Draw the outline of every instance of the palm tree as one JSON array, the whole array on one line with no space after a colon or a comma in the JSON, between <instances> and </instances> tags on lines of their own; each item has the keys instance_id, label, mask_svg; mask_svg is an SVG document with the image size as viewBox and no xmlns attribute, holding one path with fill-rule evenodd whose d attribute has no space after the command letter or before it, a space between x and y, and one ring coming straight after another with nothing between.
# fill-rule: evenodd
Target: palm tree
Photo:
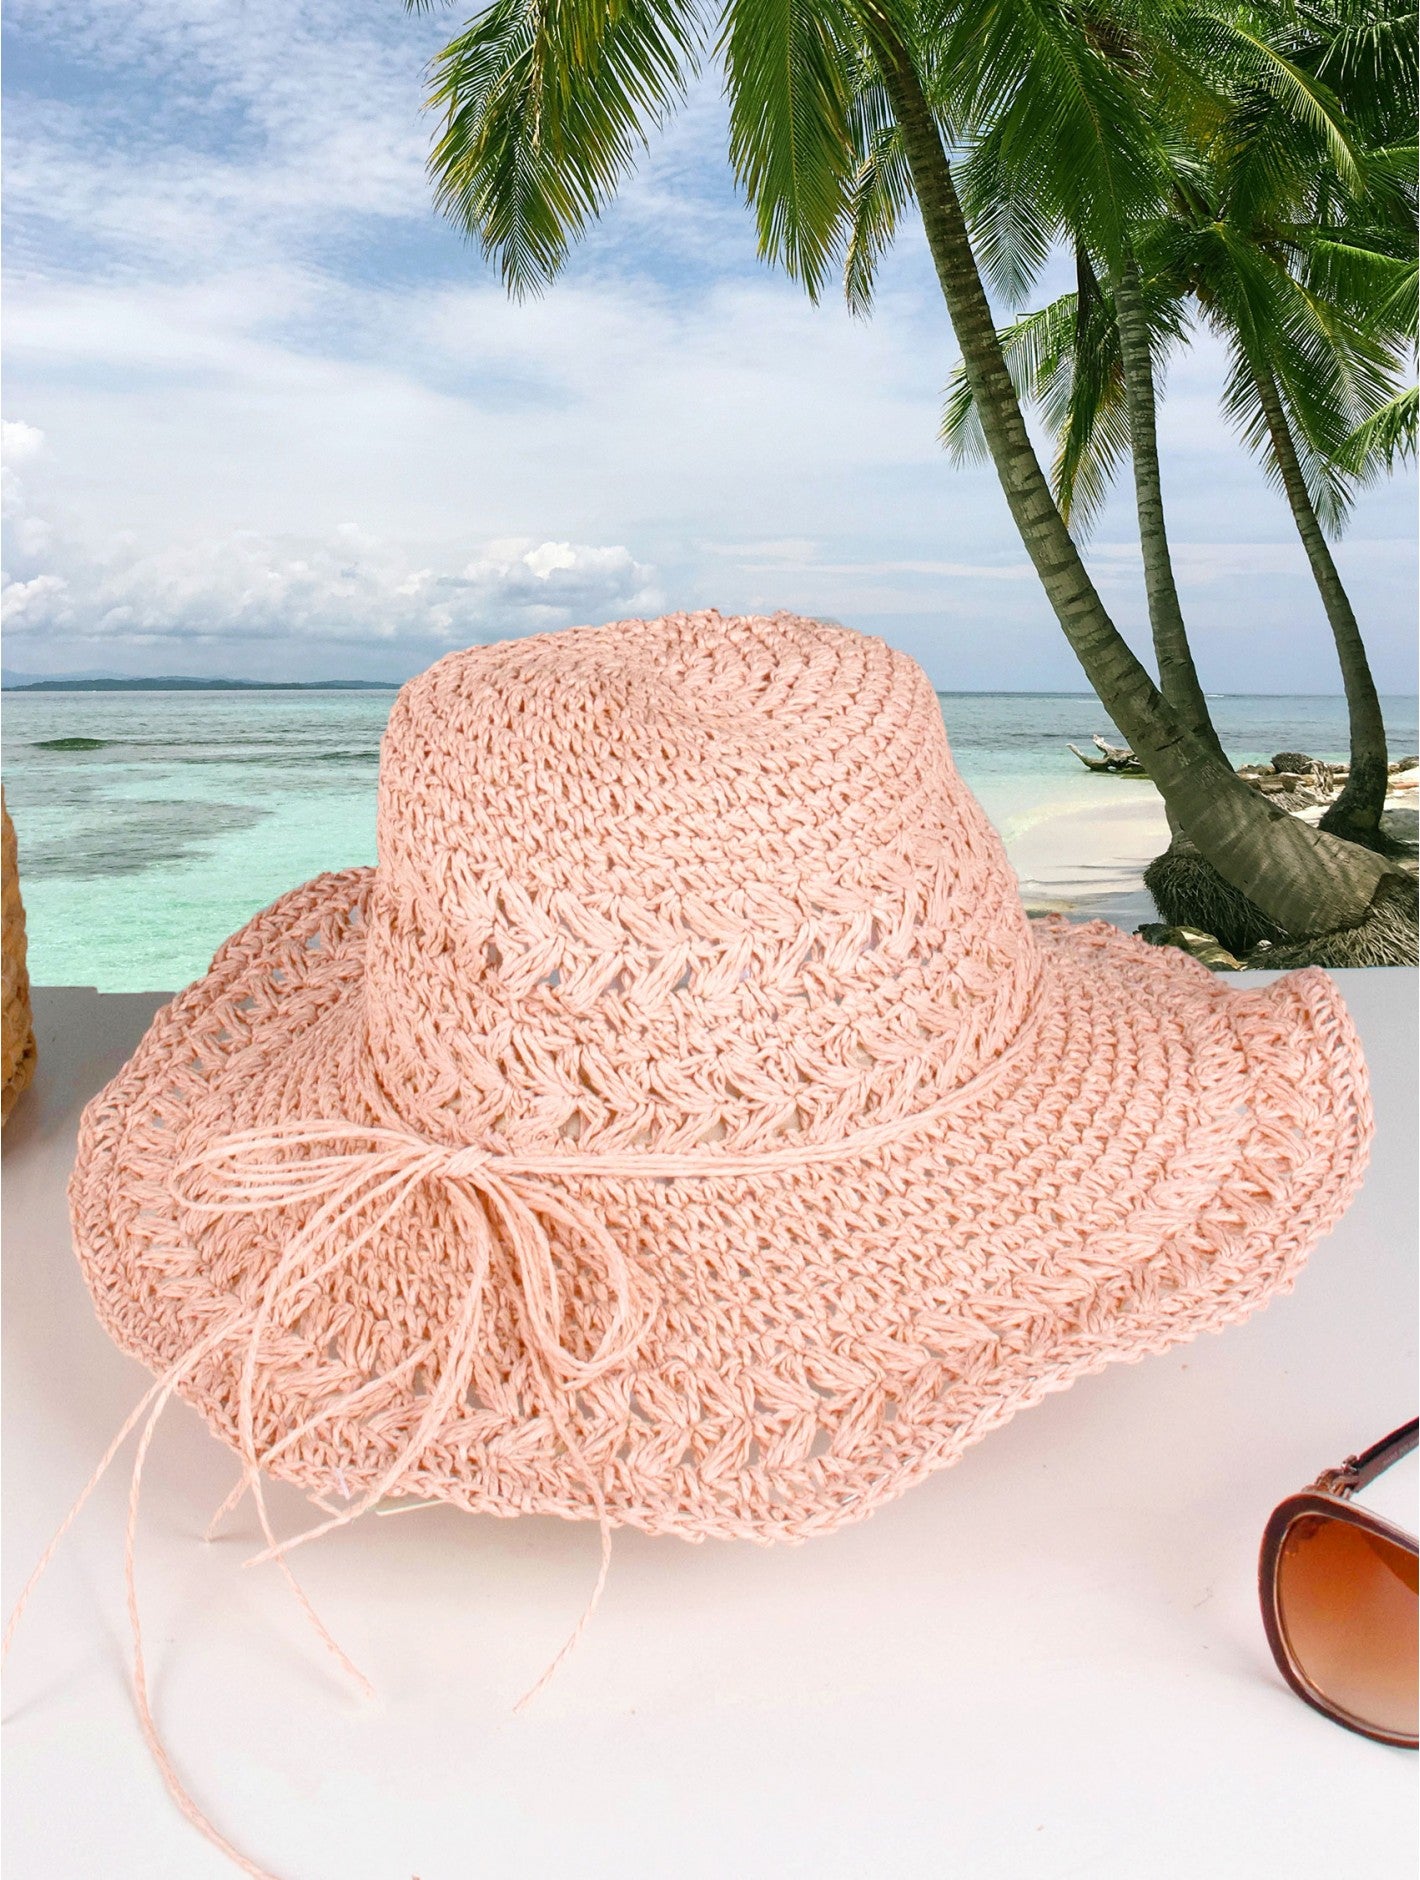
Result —
<instances>
[{"instance_id":1,"label":"palm tree","mask_svg":"<svg viewBox=\"0 0 1420 1880\"><path fill-rule=\"evenodd\" d=\"M1082 266L1080 293L1018 323L1001 335L1023 391L1046 398L1060 441L1054 482L1065 514L1083 473L1092 507L1127 442L1132 451L1150 609L1161 675L1180 644L1180 708L1207 714L1194 678L1164 531L1153 407L1157 355L1180 334L1183 304L1191 301L1226 342L1232 363L1224 406L1286 494L1333 632L1349 705L1351 764L1347 786L1322 819L1323 828L1376 847L1387 784L1387 754L1381 709L1358 625L1325 537L1343 524L1350 501L1349 461L1384 442L1384 406L1394 382L1397 341L1413 338L1415 310L1414 217L1392 175L1392 153L1360 151L1330 95L1302 93L1309 114L1244 72L1244 83L1221 111L1191 113L1207 135L1173 155L1167 215L1135 230L1127 264L1115 273L1112 295L1101 296ZM1043 178L1010 175L992 153L977 184L978 151L968 164L970 206L1028 199L1039 210ZM1346 70L1336 54L1341 29L1312 17L1309 40L1285 48L1297 64ZM949 392L943 436L957 450L971 443L970 394L960 371ZM1385 96L1391 117L1406 74L1403 58ZM1164 86L1163 110L1177 105ZM1377 90L1369 64L1360 73ZM1358 7L1345 11L1353 32ZM1390 424L1404 423L1404 403Z\"/></svg>"},{"instance_id":2,"label":"palm tree","mask_svg":"<svg viewBox=\"0 0 1420 1880\"><path fill-rule=\"evenodd\" d=\"M1377 345L1375 335L1351 326L1313 290L1298 294L1298 345L1285 354L1274 336L1296 287L1281 267L1271 270L1266 252L1234 239L1220 220L1199 242L1193 290L1211 325L1226 332L1233 361L1224 406L1285 494L1333 636L1348 706L1350 767L1346 786L1322 818L1322 827L1357 842L1378 845L1388 776L1388 755L1382 710L1361 631L1326 536L1344 525L1351 498L1351 482L1344 469L1346 448L1357 427L1375 417L1393 388L1393 358ZM1289 372L1279 362L1285 357L1300 368Z\"/></svg>"},{"instance_id":3,"label":"palm tree","mask_svg":"<svg viewBox=\"0 0 1420 1880\"><path fill-rule=\"evenodd\" d=\"M1210 862L1286 933L1301 936L1351 928L1383 913L1408 884L1380 858L1319 833L1266 803L1188 731L1118 632L1087 572L1036 457L998 340L943 137L944 112L934 104L944 63L969 47L980 71L995 61L1011 74L1012 108L1077 176L1081 196L1097 202L1104 234L1142 212L1127 159L1136 121L1123 80L1082 38L1067 0L953 7L944 21L903 0L725 0L717 20L680 0L494 0L435 57L431 102L444 119L430 159L439 205L497 261L514 293L548 282L631 167L648 134L678 103L708 44L723 58L729 100L731 161L756 213L761 249L816 293L845 248L858 173L878 134L892 127L900 138L903 177L917 206L995 468L1015 524L1063 630L1106 709L1138 751L1181 822ZM1102 172L1100 118L1116 125L1120 155Z\"/></svg>"},{"instance_id":4,"label":"palm tree","mask_svg":"<svg viewBox=\"0 0 1420 1880\"><path fill-rule=\"evenodd\" d=\"M1196 740L1217 757L1224 757L1193 659L1168 542L1157 437L1157 374L1162 340L1177 336L1158 332L1148 305L1128 203L1145 202L1152 213L1165 198L1170 176L1157 92L1188 113L1218 111L1216 95L1177 56L1167 31L1177 10L1166 7L1148 24L1130 10L1118 16L1086 6L1074 13L1091 54L1118 74L1130 107L1147 112L1150 130L1121 143L1117 116L1092 113L1100 176L1118 207L1114 216L1101 218L1076 177L1060 172L1052 146L1038 137L1029 119L1001 106L999 75L989 87L969 89L970 145L962 170L964 208L994 284L1009 299L1018 300L1049 250L1052 236L1064 238L1074 250L1079 284L1077 307L1097 311L1100 304L1098 273L1107 286L1112 342L1119 364L1109 381L1118 398L1124 445L1130 451L1149 618L1161 693Z\"/></svg>"},{"instance_id":5,"label":"palm tree","mask_svg":"<svg viewBox=\"0 0 1420 1880\"><path fill-rule=\"evenodd\" d=\"M1216 217L1209 215L1188 242L1174 242L1166 257L1153 245L1158 271L1140 279L1141 319L1155 357L1182 332L1185 304L1192 298L1232 355L1224 407L1286 495L1331 626L1349 705L1351 768L1347 786L1323 819L1322 827L1366 844L1376 843L1388 772L1384 724L1361 633L1326 538L1345 524L1355 483L1413 449L1415 390L1391 394L1395 357L1343 307L1298 283ZM1021 396L1039 401L1058 443L1051 481L1063 513L1079 536L1088 529L1121 457L1131 448L1136 482L1146 482L1161 517L1157 447L1153 428L1140 443L1114 301L1081 264L1082 288L1014 321L999 336ZM974 455L980 448L969 385L959 368L949 385L942 425L942 438L957 457ZM1151 586L1150 606L1161 670L1167 656ZM1153 537L1156 558L1168 562L1167 539L1160 524ZM1150 506L1139 496L1141 537L1146 537ZM1150 365L1149 404L1157 367Z\"/></svg>"},{"instance_id":6,"label":"palm tree","mask_svg":"<svg viewBox=\"0 0 1420 1880\"><path fill-rule=\"evenodd\" d=\"M1344 524L1353 489L1345 468L1350 440L1395 394L1400 352L1415 344L1414 153L1395 150L1397 139L1413 140L1417 90L1414 10L1385 0L1314 0L1284 18L1277 42L1279 53L1311 77L1320 97L1336 106L1328 126L1279 108L1279 99L1247 84L1205 148L1198 186L1178 191L1173 269L1230 347L1232 370L1224 404L1287 498L1333 635L1348 702L1351 760L1347 785L1322 820L1322 828L1378 847L1388 771L1384 720L1358 623L1326 538Z\"/></svg>"}]
</instances>

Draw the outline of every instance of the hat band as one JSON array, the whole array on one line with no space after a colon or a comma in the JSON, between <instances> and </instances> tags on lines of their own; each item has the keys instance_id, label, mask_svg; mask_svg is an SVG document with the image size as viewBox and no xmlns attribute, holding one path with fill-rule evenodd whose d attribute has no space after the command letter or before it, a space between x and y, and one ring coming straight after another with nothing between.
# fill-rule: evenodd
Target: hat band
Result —
<instances>
[{"instance_id":1,"label":"hat band","mask_svg":"<svg viewBox=\"0 0 1420 1880\"><path fill-rule=\"evenodd\" d=\"M644 1180L753 1178L858 1158L945 1119L961 1105L980 1100L1031 1042L1040 1005L1035 1001L1008 1046L970 1078L931 1103L824 1142L791 1141L774 1148L739 1151L705 1147L666 1151L626 1149L521 1151L442 1143L409 1131L333 1118L298 1119L225 1136L183 1159L175 1171L175 1191L186 1208L213 1216L258 1213L314 1201L320 1205L297 1239L302 1243L337 1237L374 1201L394 1195L357 1237L364 1245L422 1183L437 1180L454 1200L486 1265L490 1230L499 1225L518 1263L528 1341L569 1385L585 1383L633 1355L639 1341L638 1287L630 1263L595 1214L555 1190L566 1179ZM571 1227L602 1271L616 1305L612 1322L591 1358L578 1359L561 1343L559 1286L544 1220ZM293 1159L281 1152L293 1148L325 1148L329 1154Z\"/></svg>"},{"instance_id":2,"label":"hat band","mask_svg":"<svg viewBox=\"0 0 1420 1880\"><path fill-rule=\"evenodd\" d=\"M573 1434L568 1413L578 1390L636 1355L655 1309L644 1276L591 1208L558 1188L568 1178L654 1181L753 1178L857 1158L944 1121L954 1110L981 1099L1033 1042L1040 1005L1038 1001L1008 1046L982 1070L935 1101L833 1140L740 1152L704 1146L682 1150L504 1151L434 1141L410 1132L337 1118L301 1119L231 1134L186 1157L175 1170L174 1191L182 1207L213 1217L257 1214L310 1202L316 1205L262 1282L257 1300L237 1313L226 1334L247 1344L236 1409L238 1444L250 1474L306 1435L316 1421L389 1403L390 1388L421 1367L439 1374L416 1425L356 1505L267 1553L285 1553L356 1516L405 1483L427 1447L446 1434L459 1409L483 1331L487 1294L495 1260L508 1260L522 1338L543 1381L546 1411L602 1513L601 1490ZM255 1436L256 1373L267 1332L288 1329L316 1294L323 1279L373 1240L421 1186L440 1185L465 1228L473 1266L452 1328L439 1342L423 1339L390 1371L354 1387L258 1454ZM549 1229L571 1231L585 1269L600 1277L611 1315L597 1346L583 1358L564 1344L562 1294ZM294 1158L291 1149L325 1151Z\"/></svg>"}]
</instances>

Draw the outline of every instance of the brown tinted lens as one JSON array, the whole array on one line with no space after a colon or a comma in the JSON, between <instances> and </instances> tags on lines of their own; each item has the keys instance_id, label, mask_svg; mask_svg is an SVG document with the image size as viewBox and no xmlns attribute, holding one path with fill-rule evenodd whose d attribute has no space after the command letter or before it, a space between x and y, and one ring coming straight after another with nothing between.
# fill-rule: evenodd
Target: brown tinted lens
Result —
<instances>
[{"instance_id":1,"label":"brown tinted lens","mask_svg":"<svg viewBox=\"0 0 1420 1880\"><path fill-rule=\"evenodd\" d=\"M1417 1562L1415 1553L1359 1526L1323 1515L1301 1515L1286 1531L1277 1570L1277 1602L1281 1626L1296 1666L1321 1697L1352 1718L1391 1734L1415 1736L1417 1728Z\"/></svg>"}]
</instances>

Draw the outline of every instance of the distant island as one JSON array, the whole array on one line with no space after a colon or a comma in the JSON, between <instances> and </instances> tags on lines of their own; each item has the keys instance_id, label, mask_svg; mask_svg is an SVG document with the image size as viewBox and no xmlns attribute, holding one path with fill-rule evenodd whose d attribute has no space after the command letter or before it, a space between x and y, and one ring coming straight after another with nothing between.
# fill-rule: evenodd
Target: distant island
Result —
<instances>
[{"instance_id":1,"label":"distant island","mask_svg":"<svg viewBox=\"0 0 1420 1880\"><path fill-rule=\"evenodd\" d=\"M95 678L6 680L2 689L7 692L84 692L181 691L208 692L249 691L305 692L399 690L399 682L354 680L294 681L257 681L160 676L149 678Z\"/></svg>"}]
</instances>

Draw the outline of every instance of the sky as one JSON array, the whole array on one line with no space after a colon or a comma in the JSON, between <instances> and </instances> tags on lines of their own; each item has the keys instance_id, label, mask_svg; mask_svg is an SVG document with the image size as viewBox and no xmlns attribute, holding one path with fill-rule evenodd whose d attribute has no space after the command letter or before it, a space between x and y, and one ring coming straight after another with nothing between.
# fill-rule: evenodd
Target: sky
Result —
<instances>
[{"instance_id":1,"label":"sky","mask_svg":"<svg viewBox=\"0 0 1420 1880\"><path fill-rule=\"evenodd\" d=\"M957 353L918 227L906 228L883 268L873 317L855 319L833 291L818 305L756 257L753 224L729 177L719 81L708 73L548 292L514 303L479 252L436 214L424 165L434 121L421 110L425 64L463 14L410 17L395 0L8 0L5 40L6 302L4 402L4 662L7 672L402 679L453 647L583 622L701 607L748 613L788 608L877 633L916 656L942 689L1085 690L1085 683L1023 555L990 467L953 465L935 440L942 396ZM1336 692L1330 636L1286 507L1219 418L1220 352L1204 335L1171 363L1161 418L1166 504L1197 661L1209 691ZM1364 493L1338 553L1384 692L1414 689L1415 483L1409 474ZM1148 641L1128 488L1116 493L1088 545L1088 561L1115 619L1139 651Z\"/></svg>"}]
</instances>

